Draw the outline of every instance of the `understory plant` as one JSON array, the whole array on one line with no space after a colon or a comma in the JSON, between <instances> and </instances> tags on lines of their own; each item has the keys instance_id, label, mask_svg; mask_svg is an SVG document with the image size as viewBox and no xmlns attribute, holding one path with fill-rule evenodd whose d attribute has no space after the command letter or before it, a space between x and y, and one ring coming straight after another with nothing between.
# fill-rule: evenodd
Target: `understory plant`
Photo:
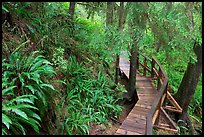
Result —
<instances>
[{"instance_id":1,"label":"understory plant","mask_svg":"<svg viewBox=\"0 0 204 137\"><path fill-rule=\"evenodd\" d=\"M80 63L78 63L75 56L70 56L68 60L67 68L61 70L65 77L64 82L65 82L64 86L66 87L66 93L60 92L61 99L59 104L58 102L58 111L62 120L61 128L61 134L89 134L90 127L90 123L103 124L107 124L110 117L113 115L116 117L118 117L122 111L122 107L117 104L118 99L115 91L109 88L115 83L106 77L100 70L95 78L91 73L91 69L87 69Z\"/></svg>"},{"instance_id":2,"label":"understory plant","mask_svg":"<svg viewBox=\"0 0 204 137\"><path fill-rule=\"evenodd\" d=\"M19 49L11 53L7 58L2 60L2 99L3 97L2 104L2 130L2 134L27 134L28 131L30 131L29 127L31 126L34 130L34 131L39 133L39 128L41 125L40 123L43 115L44 115L49 105L50 96L54 90L54 88L49 82L50 78L56 74L52 67L50 62L41 55L37 55L38 53L37 51L32 53L28 56L19 53Z\"/></svg>"}]
</instances>

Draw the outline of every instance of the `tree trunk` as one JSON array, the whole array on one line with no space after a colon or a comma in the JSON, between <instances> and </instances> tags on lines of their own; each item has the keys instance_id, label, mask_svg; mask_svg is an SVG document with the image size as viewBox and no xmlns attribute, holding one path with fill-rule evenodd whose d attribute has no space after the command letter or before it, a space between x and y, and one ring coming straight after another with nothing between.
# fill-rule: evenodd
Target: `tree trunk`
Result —
<instances>
[{"instance_id":1,"label":"tree trunk","mask_svg":"<svg viewBox=\"0 0 204 137\"><path fill-rule=\"evenodd\" d=\"M121 31L123 30L124 24L123 25L124 21L124 2L120 2L119 17L119 23L118 30ZM119 71L119 53L117 53L116 56L116 70L115 83L118 84L118 83L119 79L118 81Z\"/></svg>"},{"instance_id":2,"label":"tree trunk","mask_svg":"<svg viewBox=\"0 0 204 137\"><path fill-rule=\"evenodd\" d=\"M198 62L194 63L189 62L187 68L187 69L184 74L182 81L179 87L178 91L174 96L179 105L182 107L183 111L181 115L177 116L177 119L181 119L185 121L183 122L188 122L189 124L188 120L189 120L186 116L188 108L189 105L195 92L195 90L199 80L199 76L201 75L202 69L202 46L197 44L197 42L195 42L193 49L197 57L197 61Z\"/></svg>"},{"instance_id":3,"label":"tree trunk","mask_svg":"<svg viewBox=\"0 0 204 137\"><path fill-rule=\"evenodd\" d=\"M133 45L132 44L130 59L130 70L129 74L128 89L129 95L131 99L134 99L134 95L136 91L136 67L137 51L137 44L139 44L135 41ZM138 100L138 97L137 98Z\"/></svg>"},{"instance_id":4,"label":"tree trunk","mask_svg":"<svg viewBox=\"0 0 204 137\"><path fill-rule=\"evenodd\" d=\"M70 15L71 19L73 19L75 10L75 6L76 2L70 2L70 4L68 12Z\"/></svg>"},{"instance_id":5,"label":"tree trunk","mask_svg":"<svg viewBox=\"0 0 204 137\"><path fill-rule=\"evenodd\" d=\"M124 2L120 2L119 16L119 25L118 30L121 31L123 30L124 26Z\"/></svg>"},{"instance_id":6,"label":"tree trunk","mask_svg":"<svg viewBox=\"0 0 204 137\"><path fill-rule=\"evenodd\" d=\"M114 2L107 2L107 6L106 19L106 26L107 26L113 23L113 16L114 6Z\"/></svg>"},{"instance_id":7,"label":"tree trunk","mask_svg":"<svg viewBox=\"0 0 204 137\"><path fill-rule=\"evenodd\" d=\"M75 9L76 2L70 2L70 4L68 12L70 16L71 22L70 21L71 29L70 35L71 34L70 36L73 37L74 35L74 28L75 30L74 25L74 21L73 23Z\"/></svg>"}]
</instances>

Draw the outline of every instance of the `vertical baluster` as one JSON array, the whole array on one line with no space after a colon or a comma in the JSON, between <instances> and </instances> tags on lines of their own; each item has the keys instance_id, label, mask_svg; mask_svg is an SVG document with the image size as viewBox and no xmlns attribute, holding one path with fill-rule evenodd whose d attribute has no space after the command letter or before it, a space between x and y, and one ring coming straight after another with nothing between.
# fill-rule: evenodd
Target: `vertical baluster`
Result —
<instances>
[{"instance_id":1,"label":"vertical baluster","mask_svg":"<svg viewBox=\"0 0 204 137\"><path fill-rule=\"evenodd\" d=\"M157 90L159 90L161 86L161 84L160 80L162 76L161 68L159 67L158 77Z\"/></svg>"},{"instance_id":2,"label":"vertical baluster","mask_svg":"<svg viewBox=\"0 0 204 137\"><path fill-rule=\"evenodd\" d=\"M155 62L153 58L152 57L151 68L151 78L155 77L154 76L154 73L153 69L155 66Z\"/></svg>"},{"instance_id":3,"label":"vertical baluster","mask_svg":"<svg viewBox=\"0 0 204 137\"><path fill-rule=\"evenodd\" d=\"M143 70L143 75L146 76L146 73L147 61L146 57L144 57L144 70L143 68L144 72Z\"/></svg>"}]
</instances>

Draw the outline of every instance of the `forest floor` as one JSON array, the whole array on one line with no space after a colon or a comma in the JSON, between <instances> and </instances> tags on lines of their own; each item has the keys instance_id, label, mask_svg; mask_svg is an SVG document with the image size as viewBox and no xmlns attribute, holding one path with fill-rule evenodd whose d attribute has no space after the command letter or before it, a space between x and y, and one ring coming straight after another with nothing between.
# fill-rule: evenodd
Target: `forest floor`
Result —
<instances>
[{"instance_id":1,"label":"forest floor","mask_svg":"<svg viewBox=\"0 0 204 137\"><path fill-rule=\"evenodd\" d=\"M94 124L91 125L92 131L91 129L90 135L113 135L120 126L120 123L116 122L112 120L111 119L108 123L108 126L106 126L102 124L98 125ZM132 108L135 104L133 103L129 104L125 104L123 107L123 110L121 115L119 117L119 121L122 123L125 119L131 110Z\"/></svg>"},{"instance_id":2,"label":"forest floor","mask_svg":"<svg viewBox=\"0 0 204 137\"><path fill-rule=\"evenodd\" d=\"M91 124L91 128L92 130L90 131L90 135L114 135L114 134L119 127L120 127L120 123L122 123L128 115L130 111L131 111L135 104L135 102L130 102L132 103L125 103L121 106L123 106L122 112L118 119L119 122L117 122L113 120L109 120L109 121L106 127L104 124L98 124L100 125L95 124ZM125 78L121 78L119 82L119 83L123 85L127 85L127 82Z\"/></svg>"}]
</instances>

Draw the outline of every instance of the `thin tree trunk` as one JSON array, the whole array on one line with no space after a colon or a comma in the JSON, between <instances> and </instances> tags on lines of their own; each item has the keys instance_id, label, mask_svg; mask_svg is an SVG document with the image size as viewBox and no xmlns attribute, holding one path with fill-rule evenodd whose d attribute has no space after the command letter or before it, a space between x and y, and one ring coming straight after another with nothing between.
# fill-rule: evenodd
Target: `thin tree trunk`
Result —
<instances>
[{"instance_id":1,"label":"thin tree trunk","mask_svg":"<svg viewBox=\"0 0 204 137\"><path fill-rule=\"evenodd\" d=\"M136 67L137 51L137 46L138 42L137 44L136 40L132 46L131 50L130 63L130 69L129 76L128 89L130 90L128 90L130 98L133 99L134 99L134 95L136 91ZM138 100L138 97L137 98Z\"/></svg>"},{"instance_id":2,"label":"thin tree trunk","mask_svg":"<svg viewBox=\"0 0 204 137\"><path fill-rule=\"evenodd\" d=\"M70 2L70 4L68 12L70 15L71 19L73 19L75 10L75 6L76 2Z\"/></svg>"},{"instance_id":3,"label":"thin tree trunk","mask_svg":"<svg viewBox=\"0 0 204 137\"><path fill-rule=\"evenodd\" d=\"M75 30L74 25L74 21L73 23L75 9L76 2L70 2L70 4L68 12L70 16L71 20L71 34L70 32L71 36L72 38L74 35L74 28Z\"/></svg>"},{"instance_id":4,"label":"thin tree trunk","mask_svg":"<svg viewBox=\"0 0 204 137\"><path fill-rule=\"evenodd\" d=\"M114 7L113 9L114 3L115 2L107 2L107 6L106 19L106 25L109 25L113 23L113 15Z\"/></svg>"},{"instance_id":5,"label":"thin tree trunk","mask_svg":"<svg viewBox=\"0 0 204 137\"><path fill-rule=\"evenodd\" d=\"M120 2L119 17L119 23L118 30L121 31L123 30L124 26L123 22L124 24L124 2ZM116 70L115 83L118 84L118 83L119 79L118 81L119 71L119 53L117 53L116 56Z\"/></svg>"}]
</instances>

